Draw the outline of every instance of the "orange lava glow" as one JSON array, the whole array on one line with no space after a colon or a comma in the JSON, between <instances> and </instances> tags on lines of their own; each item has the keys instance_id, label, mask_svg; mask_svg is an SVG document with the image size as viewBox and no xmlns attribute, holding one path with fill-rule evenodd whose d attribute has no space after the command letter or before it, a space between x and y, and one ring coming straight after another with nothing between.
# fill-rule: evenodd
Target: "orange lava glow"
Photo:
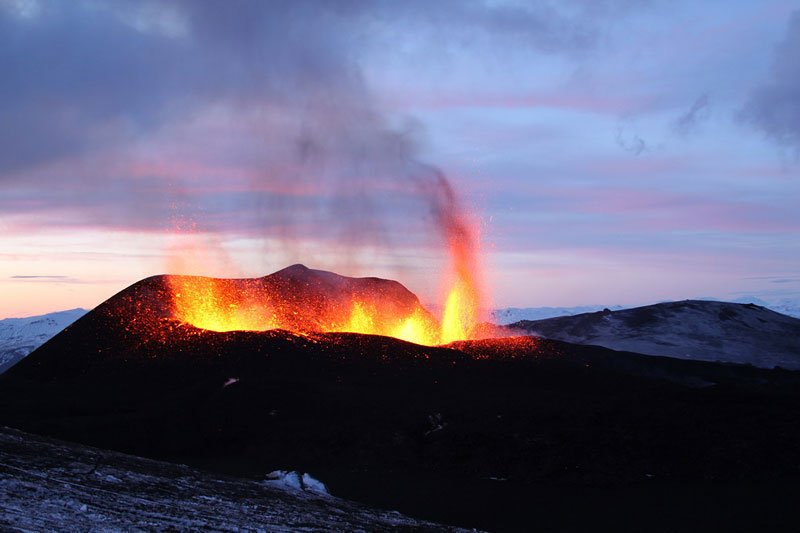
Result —
<instances>
[{"instance_id":1,"label":"orange lava glow","mask_svg":"<svg viewBox=\"0 0 800 533\"><path fill-rule=\"evenodd\" d=\"M200 277L176 277L170 278L173 300L173 313L176 318L197 328L221 332L238 330L253 331L263 331L280 327L275 321L268 309L254 300L249 300L242 293L222 280Z\"/></svg>"},{"instance_id":2,"label":"orange lava glow","mask_svg":"<svg viewBox=\"0 0 800 533\"><path fill-rule=\"evenodd\" d=\"M392 317L388 320L379 320L378 313L376 309L360 302L354 300L348 322L341 328L327 331L336 331L369 334L374 334L388 336L423 345L433 345L438 343L438 338L436 325L432 323L424 311L420 308L414 310L410 315Z\"/></svg>"},{"instance_id":3,"label":"orange lava glow","mask_svg":"<svg viewBox=\"0 0 800 533\"><path fill-rule=\"evenodd\" d=\"M327 272L309 270L300 264L260 279L232 280L187 276L170 276L168 281L172 299L172 318L204 330L221 331L245 330L258 331L281 329L298 333L318 333L348 332L388 336L419 344L432 346L486 337L486 328L481 326L480 311L485 302L481 279L478 222L461 207L454 192L445 177L437 174L428 191L436 224L443 241L442 249L450 260L442 278L442 315L437 319L421 306L416 296L395 282L373 278L347 278Z\"/></svg>"},{"instance_id":4,"label":"orange lava glow","mask_svg":"<svg viewBox=\"0 0 800 533\"><path fill-rule=\"evenodd\" d=\"M473 307L478 301L463 282L456 283L448 295L440 323L414 299L414 303L392 301L390 296L379 290L373 295L357 295L338 301L332 298L322 300L306 299L303 295L289 294L277 283L269 283L262 280L231 280L189 276L169 276L173 318L201 329L215 331L261 331L280 329L301 333L322 332L348 332L388 336L423 345L437 345L470 338L476 317Z\"/></svg>"},{"instance_id":5,"label":"orange lava glow","mask_svg":"<svg viewBox=\"0 0 800 533\"><path fill-rule=\"evenodd\" d=\"M472 339L474 335L474 329L477 324L477 318L479 299L473 287L462 280L458 280L448 294L446 300L442 317L440 339L440 343L444 344L460 340Z\"/></svg>"}]
</instances>

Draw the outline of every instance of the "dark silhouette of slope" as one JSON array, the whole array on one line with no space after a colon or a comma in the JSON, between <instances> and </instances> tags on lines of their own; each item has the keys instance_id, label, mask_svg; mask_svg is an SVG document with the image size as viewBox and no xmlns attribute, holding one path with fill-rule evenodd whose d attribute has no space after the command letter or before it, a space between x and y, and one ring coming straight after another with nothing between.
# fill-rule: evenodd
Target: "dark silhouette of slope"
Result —
<instances>
[{"instance_id":1,"label":"dark silhouette of slope","mask_svg":"<svg viewBox=\"0 0 800 533\"><path fill-rule=\"evenodd\" d=\"M687 523L716 528L797 523L779 496L755 509L744 505L793 488L800 479L800 379L797 373L639 355L528 337L455 343L446 347L425 347L381 336L349 334L295 334L284 331L216 333L181 324L164 314L162 277L136 283L75 323L0 377L0 423L27 431L232 474L259 477L275 469L306 471L325 482L333 494L442 522L494 530L525 530L534 524L561 529L612 526L623 529L672 530ZM623 516L602 507L614 493L637 504Z\"/></svg>"},{"instance_id":2,"label":"dark silhouette of slope","mask_svg":"<svg viewBox=\"0 0 800 533\"><path fill-rule=\"evenodd\" d=\"M3 504L0 514L0 530L9 531L288 531L296 530L393 532L399 530L455 531L448 527L416 521L394 512L384 512L321 494L318 484L304 487L280 478L273 480L245 480L209 474L185 466L156 461L33 435L0 426L0 500Z\"/></svg>"}]
</instances>

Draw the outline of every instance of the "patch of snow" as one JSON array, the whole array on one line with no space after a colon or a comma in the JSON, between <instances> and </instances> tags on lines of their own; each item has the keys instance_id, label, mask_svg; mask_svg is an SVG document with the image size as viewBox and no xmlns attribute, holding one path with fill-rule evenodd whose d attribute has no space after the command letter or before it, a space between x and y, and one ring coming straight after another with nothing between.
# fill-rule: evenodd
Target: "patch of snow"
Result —
<instances>
[{"instance_id":1,"label":"patch of snow","mask_svg":"<svg viewBox=\"0 0 800 533\"><path fill-rule=\"evenodd\" d=\"M767 307L773 310L780 313L797 318L800 318L800 302L795 302L788 300L783 300L770 305Z\"/></svg>"},{"instance_id":2,"label":"patch of snow","mask_svg":"<svg viewBox=\"0 0 800 533\"><path fill-rule=\"evenodd\" d=\"M74 309L47 314L23 318L9 318L0 320L0 375L23 358L84 315L87 311L83 309Z\"/></svg>"},{"instance_id":3,"label":"patch of snow","mask_svg":"<svg viewBox=\"0 0 800 533\"><path fill-rule=\"evenodd\" d=\"M540 320L550 318L596 312L605 309L615 311L632 308L634 306L610 305L586 305L570 307L529 307L523 308L511 307L494 309L490 314L492 322L499 325L506 325L523 320ZM800 318L800 301L796 301L786 298L768 301L755 296L737 297L733 302L745 304L751 303L785 315ZM701 297L696 300L722 302L718 298L711 297Z\"/></svg>"},{"instance_id":4,"label":"patch of snow","mask_svg":"<svg viewBox=\"0 0 800 533\"><path fill-rule=\"evenodd\" d=\"M291 532L296 531L390 531L394 530L463 531L456 528L413 519L393 511L383 511L330 496L323 484L308 474L286 471L273 472L273 480L263 482L227 477L219 477L184 466L151 460L32 435L8 428L0 428L0 531L192 531L198 530ZM84 468L75 468L79 465L99 465L92 476ZM110 481L124 479L124 484Z\"/></svg>"},{"instance_id":5,"label":"patch of snow","mask_svg":"<svg viewBox=\"0 0 800 533\"><path fill-rule=\"evenodd\" d=\"M265 483L286 487L294 490L315 493L313 494L329 496L328 490L324 483L314 478L307 473L302 473L294 471L277 470L269 473L265 478Z\"/></svg>"},{"instance_id":6,"label":"patch of snow","mask_svg":"<svg viewBox=\"0 0 800 533\"><path fill-rule=\"evenodd\" d=\"M302 477L302 483L305 490L318 494L323 495L329 495L329 492L325 484L306 473L304 473Z\"/></svg>"},{"instance_id":7,"label":"patch of snow","mask_svg":"<svg viewBox=\"0 0 800 533\"><path fill-rule=\"evenodd\" d=\"M533 321L520 322L514 325L536 335L577 344L596 345L617 350L687 359L747 364L765 368L781 367L800 371L800 320L751 303L746 304L693 300L679 302L671 302L601 314L595 313ZM704 383L697 386L712 386L712 383Z\"/></svg>"},{"instance_id":8,"label":"patch of snow","mask_svg":"<svg viewBox=\"0 0 800 533\"><path fill-rule=\"evenodd\" d=\"M732 301L733 303L752 304L789 316L796 318L800 318L800 301L783 297L771 298L767 300L754 295L747 295L738 297ZM698 300L721 302L721 300L711 297L703 297Z\"/></svg>"},{"instance_id":9,"label":"patch of snow","mask_svg":"<svg viewBox=\"0 0 800 533\"><path fill-rule=\"evenodd\" d=\"M626 308L619 305L609 306L595 305L593 306L559 307L541 307L519 308L514 307L494 309L491 313L491 318L493 323L500 325L506 325L523 320L538 320L563 316L571 316L579 314L600 311L604 309L619 310Z\"/></svg>"}]
</instances>

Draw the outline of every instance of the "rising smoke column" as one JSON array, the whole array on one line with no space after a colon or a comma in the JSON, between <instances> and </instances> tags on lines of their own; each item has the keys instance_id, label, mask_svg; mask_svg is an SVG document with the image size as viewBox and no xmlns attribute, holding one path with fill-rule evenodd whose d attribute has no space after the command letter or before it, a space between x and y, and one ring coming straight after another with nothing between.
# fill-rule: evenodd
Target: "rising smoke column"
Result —
<instances>
[{"instance_id":1,"label":"rising smoke column","mask_svg":"<svg viewBox=\"0 0 800 533\"><path fill-rule=\"evenodd\" d=\"M231 18L230 12L220 13L215 4L187 4L195 30L216 39L243 60L240 67L247 74L236 92L239 103L262 110L266 122L253 131L266 151L252 185L255 190L313 190L313 199L268 195L260 214L265 233L279 227L283 250L291 250L309 233L332 240L342 251L341 256L357 262L358 252L371 247L386 248L392 240L406 238L406 226L420 223L413 217L423 218L428 228L420 237L439 236L435 247L447 255L447 265L440 282L444 294L441 341L445 342L469 337L476 324L484 292L481 276L478 224L464 208L452 183L440 169L419 161L418 138L411 130L391 126L387 114L376 104L358 64L355 48L360 44L344 34L352 22L353 6L333 8L302 2L269 4L244 4L247 11ZM304 250L297 259L308 261ZM277 118L277 127L268 123ZM347 264L348 270L359 265Z\"/></svg>"},{"instance_id":2,"label":"rising smoke column","mask_svg":"<svg viewBox=\"0 0 800 533\"><path fill-rule=\"evenodd\" d=\"M301 261L331 267L332 258L314 253L326 245L352 264L340 265L353 272L374 250L395 252L397 265L416 259L399 259L402 250L433 243L452 257L443 284L462 287L453 301L475 301L472 277L477 232L465 229L469 223L443 173L421 163L415 132L392 123L395 118L376 102L361 63L372 39L402 18L412 26L459 13L471 20L485 20L482 13L453 4L447 8L411 3L288 1L144 0L136 2L0 2L0 63L14 80L0 89L6 97L0 107L9 118L0 125L10 144L0 158L0 183L25 182L41 193L29 205L69 206L74 210L68 224L172 234L175 220L190 228L198 245L175 248L197 272L228 269L231 262L224 245L238 237L266 240L264 264L276 255L275 241ZM254 271L233 266L237 275Z\"/></svg>"},{"instance_id":3,"label":"rising smoke column","mask_svg":"<svg viewBox=\"0 0 800 533\"><path fill-rule=\"evenodd\" d=\"M477 223L462 206L450 182L441 170L423 165L421 166L429 171L419 183L423 192L429 200L434 222L442 239L446 243L449 259L447 275L450 287L443 307L441 341L444 343L473 337L480 317L481 306L485 295L480 260L480 239Z\"/></svg>"}]
</instances>

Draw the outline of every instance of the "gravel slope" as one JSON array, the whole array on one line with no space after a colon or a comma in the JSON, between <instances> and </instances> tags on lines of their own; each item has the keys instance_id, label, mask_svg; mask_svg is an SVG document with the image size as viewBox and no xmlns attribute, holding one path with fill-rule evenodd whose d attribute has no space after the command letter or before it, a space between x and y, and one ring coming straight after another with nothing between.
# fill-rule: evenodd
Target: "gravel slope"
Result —
<instances>
[{"instance_id":1,"label":"gravel slope","mask_svg":"<svg viewBox=\"0 0 800 533\"><path fill-rule=\"evenodd\" d=\"M40 437L7 428L0 428L0 529L30 531L164 531L192 531L203 530L226 531L394 531L399 530L458 531L454 529L408 518L396 512L377 510L326 495L293 487L278 481L253 481L212 475L187 467Z\"/></svg>"}]
</instances>

